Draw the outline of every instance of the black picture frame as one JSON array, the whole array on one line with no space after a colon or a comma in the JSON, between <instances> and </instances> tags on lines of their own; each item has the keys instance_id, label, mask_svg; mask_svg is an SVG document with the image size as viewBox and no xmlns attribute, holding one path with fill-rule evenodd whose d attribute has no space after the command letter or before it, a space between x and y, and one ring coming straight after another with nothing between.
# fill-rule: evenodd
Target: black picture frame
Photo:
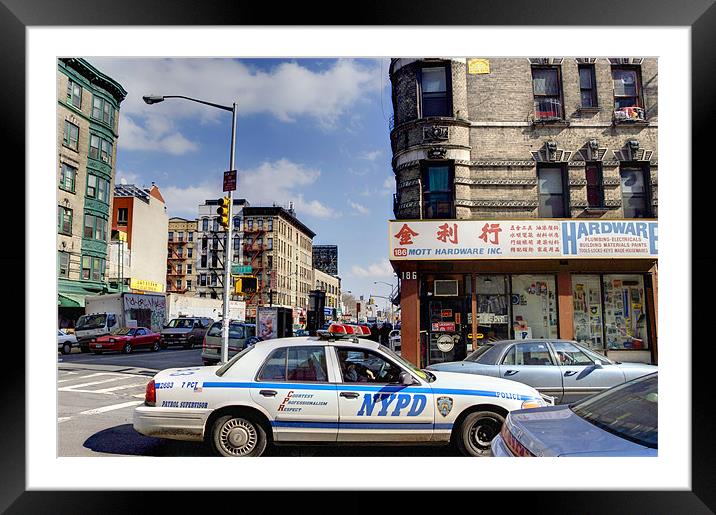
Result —
<instances>
[{"instance_id":1,"label":"black picture frame","mask_svg":"<svg viewBox=\"0 0 716 515\"><path fill-rule=\"evenodd\" d=\"M714 117L715 99L713 88L716 66L716 8L713 0L605 0L593 2L513 0L500 2L401 0L360 2L351 9L340 9L337 2L292 3L278 7L268 2L169 0L111 2L104 0L1 0L0 5L0 58L5 102L3 128L5 145L19 158L19 169L25 169L25 85L26 28L31 26L198 25L386 25L409 26L421 25L628 26L683 26L691 28L692 118L692 169L706 171L711 121ZM627 513L712 513L716 508L716 463L713 440L716 431L710 394L713 389L708 331L700 331L700 346L692 346L692 419L684 422L685 430L692 429L691 491L482 492L470 497L482 506L522 506L534 512ZM3 409L0 444L3 478L0 484L0 509L12 513L119 513L149 511L150 501L166 511L183 506L197 496L207 508L219 506L212 500L217 492L166 492L159 494L113 491L26 491L25 388L25 354L16 346L8 353L1 396ZM691 233L695 242L708 215L710 188L699 187L695 179L705 176L692 176L692 222ZM709 280L708 266L712 261L705 244L691 249L691 276ZM702 323L711 319L710 302L700 302L694 293L692 300L692 321ZM291 504L325 505L311 501L312 492L291 492ZM347 492L340 495L342 506L361 506L361 492ZM4 261L7 267L31 273L18 253ZM663 343L682 346L691 345L691 328L697 325L684 320L684 341ZM270 493L271 505L290 499L288 494ZM440 501L443 511L453 505L436 493L425 496ZM30 188L26 171L23 182L15 173L16 189ZM402 498L414 509L416 492L406 492ZM23 291L16 273L7 290ZM687 173L687 165L672 173ZM628 471L614 471L628 478ZM25 341L26 346L42 343Z\"/></svg>"}]
</instances>

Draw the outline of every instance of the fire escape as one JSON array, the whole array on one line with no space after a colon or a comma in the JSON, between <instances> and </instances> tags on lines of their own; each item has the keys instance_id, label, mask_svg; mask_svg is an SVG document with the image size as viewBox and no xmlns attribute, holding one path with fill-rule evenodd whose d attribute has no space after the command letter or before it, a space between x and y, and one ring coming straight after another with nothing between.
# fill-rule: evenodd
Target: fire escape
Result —
<instances>
[{"instance_id":1,"label":"fire escape","mask_svg":"<svg viewBox=\"0 0 716 515\"><path fill-rule=\"evenodd\" d=\"M244 231L243 253L244 265L250 265L252 268L252 275L257 276L263 272L264 267L263 252L269 248L264 242L264 237L268 231L263 225L259 226L258 225L245 226ZM255 293L249 293L246 299L246 305L258 307L261 303L263 298L263 280L257 280L257 288Z\"/></svg>"},{"instance_id":2,"label":"fire escape","mask_svg":"<svg viewBox=\"0 0 716 515\"><path fill-rule=\"evenodd\" d=\"M178 293L184 294L187 290L186 277L186 263L187 259L184 244L188 242L182 240L169 240L169 252L167 272L167 281L168 283L167 292ZM176 285L176 279L182 279L182 287L177 289ZM178 271L177 265L181 265L182 271ZM179 254L178 249L183 251Z\"/></svg>"}]
</instances>

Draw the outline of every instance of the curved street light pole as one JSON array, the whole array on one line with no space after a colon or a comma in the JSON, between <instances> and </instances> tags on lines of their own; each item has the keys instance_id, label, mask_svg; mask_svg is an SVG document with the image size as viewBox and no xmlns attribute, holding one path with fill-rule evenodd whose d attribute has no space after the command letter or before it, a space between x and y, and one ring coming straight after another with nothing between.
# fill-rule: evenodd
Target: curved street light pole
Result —
<instances>
[{"instance_id":1,"label":"curved street light pole","mask_svg":"<svg viewBox=\"0 0 716 515\"><path fill-rule=\"evenodd\" d=\"M229 205L228 210L228 217L229 223L226 231L224 249L225 249L223 311L221 363L228 361L228 351L229 329L230 322L229 317L231 269L233 245L231 241L231 232L233 228L233 190L228 192ZM230 165L229 170L233 172L235 165L235 153L236 131L237 108L236 101L230 107L180 95L150 95L143 96L143 100L149 105L161 102L169 98L179 98L195 102L231 112L232 116L231 144L230 149Z\"/></svg>"}]
</instances>

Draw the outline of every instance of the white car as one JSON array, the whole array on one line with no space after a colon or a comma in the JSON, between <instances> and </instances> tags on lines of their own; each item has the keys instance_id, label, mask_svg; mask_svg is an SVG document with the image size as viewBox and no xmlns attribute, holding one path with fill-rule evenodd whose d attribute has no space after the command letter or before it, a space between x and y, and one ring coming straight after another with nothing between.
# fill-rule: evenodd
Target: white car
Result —
<instances>
[{"instance_id":1,"label":"white car","mask_svg":"<svg viewBox=\"0 0 716 515\"><path fill-rule=\"evenodd\" d=\"M70 354L72 347L78 345L75 335L65 333L63 330L58 329L57 339L58 341L58 350L61 350L63 354Z\"/></svg>"},{"instance_id":2,"label":"white car","mask_svg":"<svg viewBox=\"0 0 716 515\"><path fill-rule=\"evenodd\" d=\"M454 441L464 454L474 456L490 455L490 442L499 432L507 414L512 410L550 405L553 401L525 384L499 378L419 370L384 346L343 333L361 330L357 327L334 324L329 331L313 337L296 337L261 341L245 349L222 366L167 369L158 373L147 385L145 403L134 410L133 428L144 435L178 440L209 441L217 454L224 456L260 456L269 443L346 442L383 444L393 442L430 443Z\"/></svg>"}]
</instances>

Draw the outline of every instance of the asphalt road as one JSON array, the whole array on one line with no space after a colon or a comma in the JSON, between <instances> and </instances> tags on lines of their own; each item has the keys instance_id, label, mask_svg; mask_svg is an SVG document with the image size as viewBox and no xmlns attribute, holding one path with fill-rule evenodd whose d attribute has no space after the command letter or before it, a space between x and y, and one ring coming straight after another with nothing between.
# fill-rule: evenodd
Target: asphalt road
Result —
<instances>
[{"instance_id":1,"label":"asphalt road","mask_svg":"<svg viewBox=\"0 0 716 515\"><path fill-rule=\"evenodd\" d=\"M138 367L159 370L171 368L194 366L202 366L201 348L183 350L181 347L170 347L154 352L142 349L134 351L128 355L118 352L109 352L98 355L91 353L82 353L77 349L73 349L72 354L60 355L58 359L59 363L106 365L113 365L131 367Z\"/></svg>"}]
</instances>

